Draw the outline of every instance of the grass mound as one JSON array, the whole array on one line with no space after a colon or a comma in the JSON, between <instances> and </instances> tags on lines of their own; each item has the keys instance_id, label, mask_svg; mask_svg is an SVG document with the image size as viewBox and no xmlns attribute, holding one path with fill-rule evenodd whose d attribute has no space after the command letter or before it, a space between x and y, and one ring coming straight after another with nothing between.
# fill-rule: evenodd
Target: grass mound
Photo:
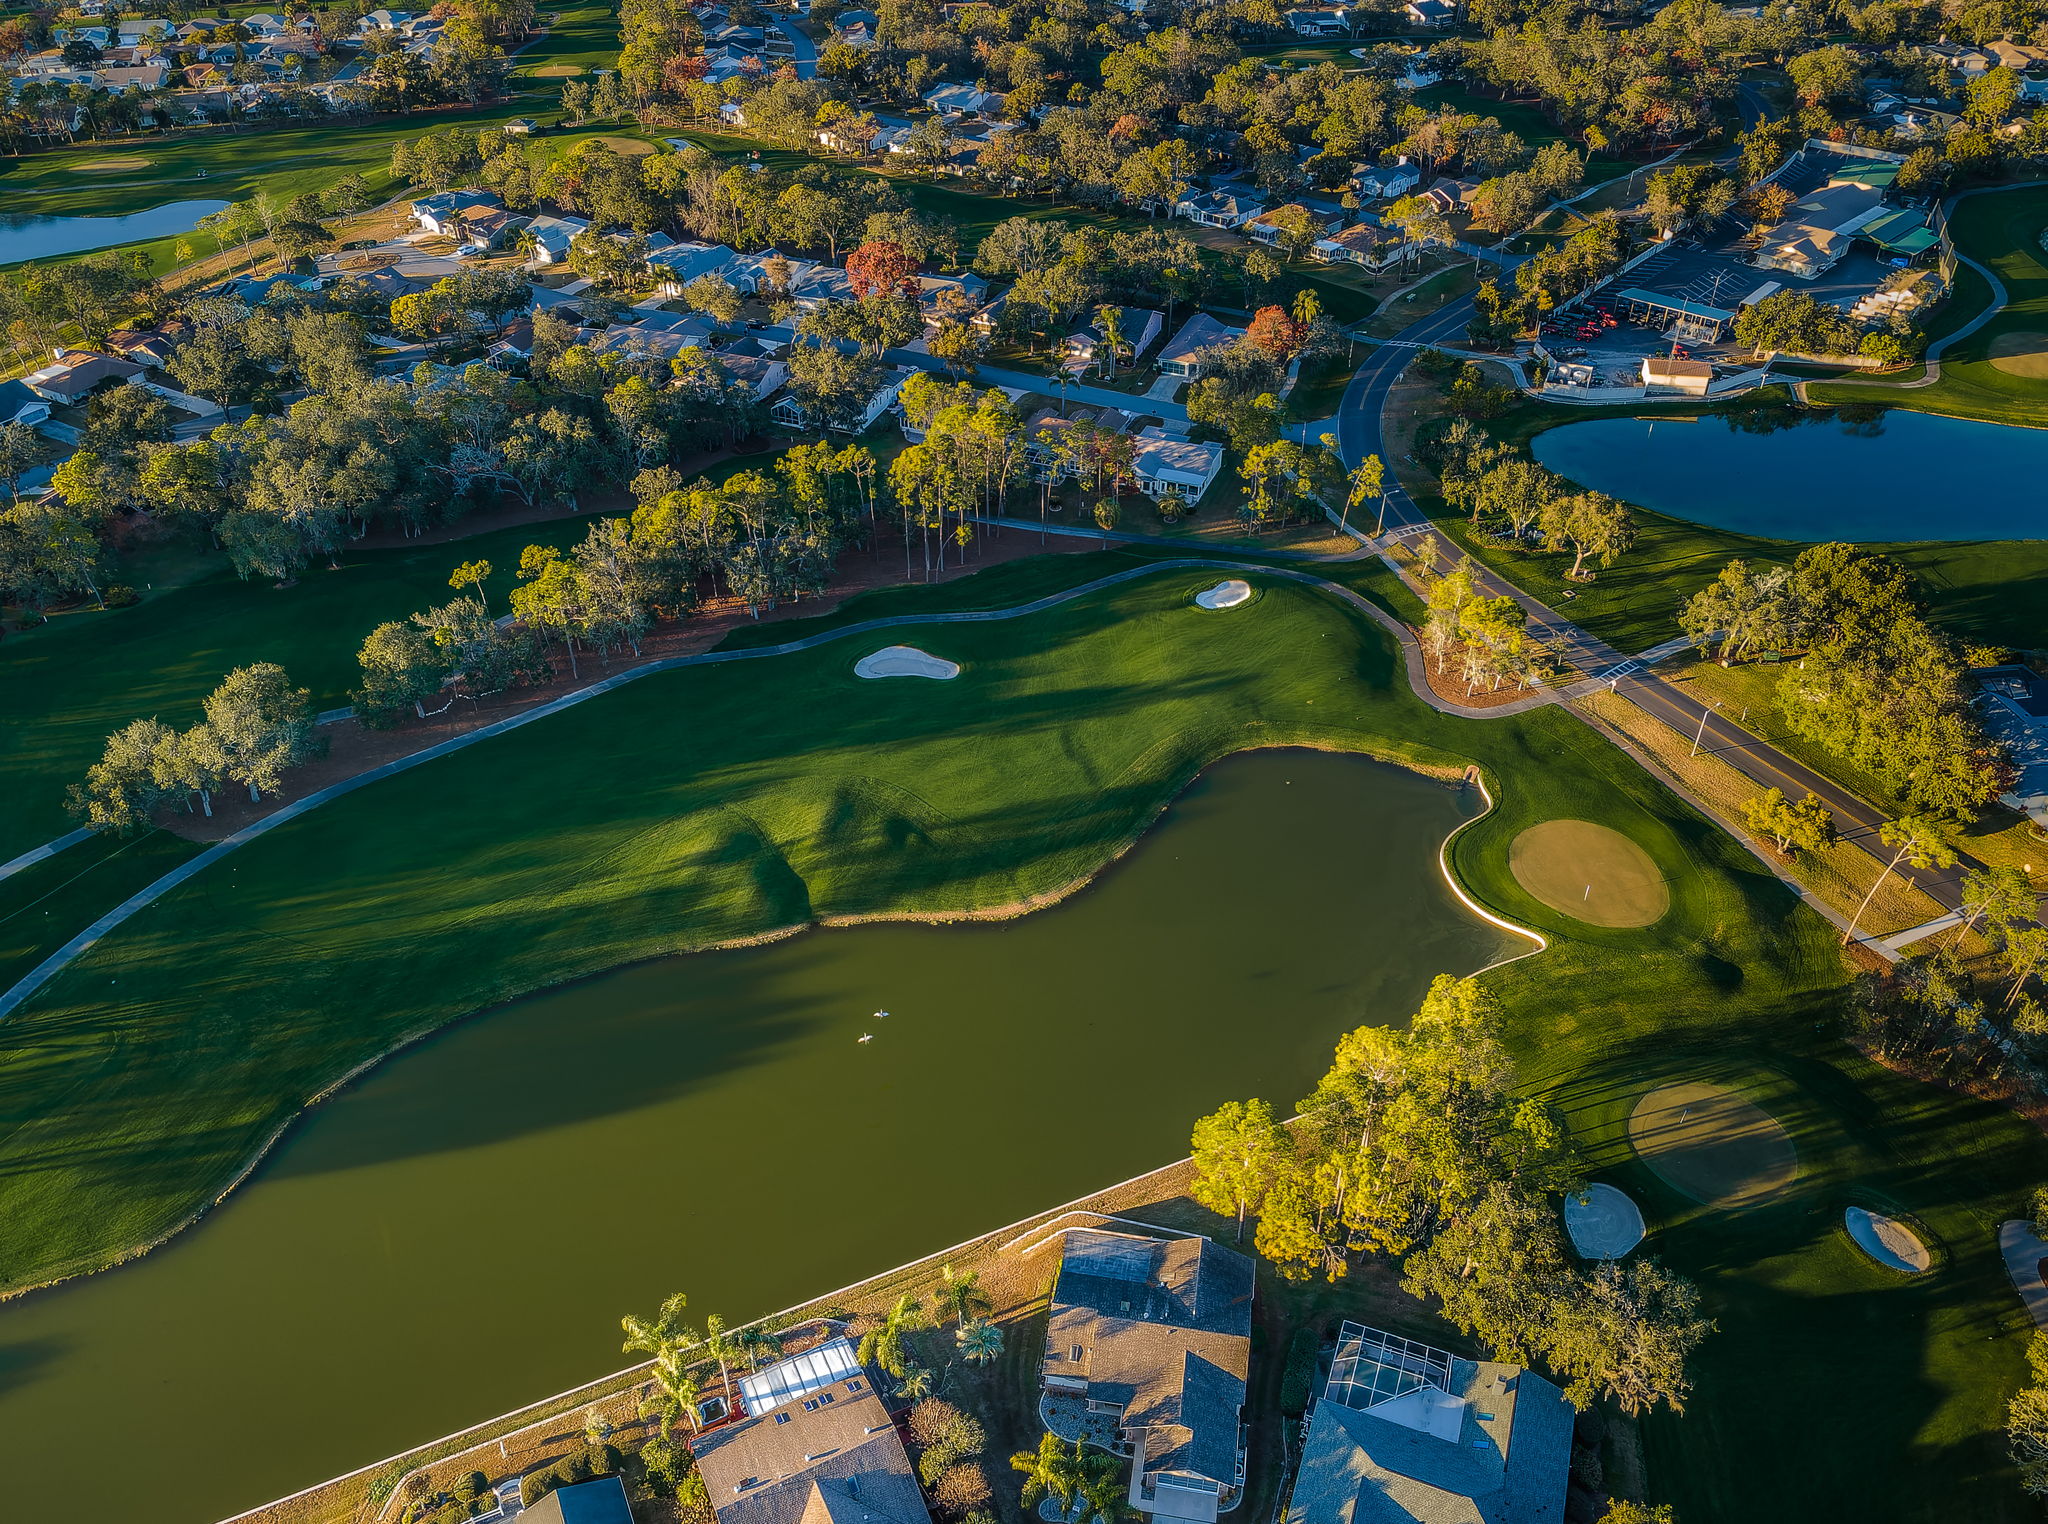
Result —
<instances>
[{"instance_id":1,"label":"grass mound","mask_svg":"<svg viewBox=\"0 0 2048 1524\"><path fill-rule=\"evenodd\" d=\"M1733 1092L1711 1084L1692 1082L1664 1086L1650 1092L1637 1104L1629 1119L1629 1140L1645 1164L1667 1184L1698 1201L1719 1206L1739 1206L1766 1200L1788 1187L1798 1173L1797 1153L1790 1137L1774 1118Z\"/></svg>"},{"instance_id":2,"label":"grass mound","mask_svg":"<svg viewBox=\"0 0 2048 1524\"><path fill-rule=\"evenodd\" d=\"M2031 379L2048 379L2048 333L2030 330L1999 333L1990 340L1987 350L1988 362L1996 369L2010 375Z\"/></svg>"},{"instance_id":3,"label":"grass mound","mask_svg":"<svg viewBox=\"0 0 2048 1524\"><path fill-rule=\"evenodd\" d=\"M1524 890L1549 907L1582 922L1603 927L1646 927L1660 920L1670 908L1670 890L1653 860L1632 840L1611 828L1583 820L1550 820L1523 830L1514 840L1509 857L1510 871Z\"/></svg>"}]
</instances>

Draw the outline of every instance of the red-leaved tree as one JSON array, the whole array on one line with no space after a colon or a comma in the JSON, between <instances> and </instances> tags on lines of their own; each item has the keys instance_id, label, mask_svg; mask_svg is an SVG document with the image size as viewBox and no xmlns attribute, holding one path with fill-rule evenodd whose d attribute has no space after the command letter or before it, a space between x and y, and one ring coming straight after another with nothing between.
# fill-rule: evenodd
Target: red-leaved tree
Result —
<instances>
[{"instance_id":1,"label":"red-leaved tree","mask_svg":"<svg viewBox=\"0 0 2048 1524\"><path fill-rule=\"evenodd\" d=\"M847 258L846 267L849 285L857 297L917 294L918 290L918 263L896 242L885 240L873 240L863 244Z\"/></svg>"},{"instance_id":2,"label":"red-leaved tree","mask_svg":"<svg viewBox=\"0 0 2048 1524\"><path fill-rule=\"evenodd\" d=\"M1302 346L1305 326L1295 321L1282 306L1270 305L1257 310L1247 330L1247 339L1250 344L1280 358L1290 357Z\"/></svg>"}]
</instances>

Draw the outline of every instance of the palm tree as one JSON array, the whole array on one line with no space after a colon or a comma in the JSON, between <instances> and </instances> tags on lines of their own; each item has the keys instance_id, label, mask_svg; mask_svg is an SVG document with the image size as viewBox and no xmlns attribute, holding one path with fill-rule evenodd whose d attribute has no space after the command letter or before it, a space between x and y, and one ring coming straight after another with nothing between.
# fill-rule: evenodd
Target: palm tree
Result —
<instances>
[{"instance_id":1,"label":"palm tree","mask_svg":"<svg viewBox=\"0 0 2048 1524\"><path fill-rule=\"evenodd\" d=\"M620 1320L627 1337L623 1347L624 1352L640 1352L649 1354L658 1362L662 1357L696 1341L695 1331L684 1320L688 1297L679 1291L666 1298L652 1321L629 1314Z\"/></svg>"},{"instance_id":2,"label":"palm tree","mask_svg":"<svg viewBox=\"0 0 2048 1524\"><path fill-rule=\"evenodd\" d=\"M713 1314L707 1318L703 1342L706 1350L719 1364L721 1385L730 1397L729 1365L732 1361L742 1359L745 1352L745 1341L741 1333L728 1330L721 1315Z\"/></svg>"},{"instance_id":3,"label":"palm tree","mask_svg":"<svg viewBox=\"0 0 2048 1524\"><path fill-rule=\"evenodd\" d=\"M782 1342L778 1336L758 1326L749 1326L738 1331L734 1337L743 1360L749 1370L758 1370L762 1365L780 1357L782 1353Z\"/></svg>"},{"instance_id":4,"label":"palm tree","mask_svg":"<svg viewBox=\"0 0 2048 1524\"><path fill-rule=\"evenodd\" d=\"M962 1324L992 1310L992 1305L986 1294L980 1289L978 1272L969 1271L959 1272L949 1262L941 1268L941 1283L937 1296L942 1315Z\"/></svg>"},{"instance_id":5,"label":"palm tree","mask_svg":"<svg viewBox=\"0 0 2048 1524\"><path fill-rule=\"evenodd\" d=\"M1004 1341L1001 1329L985 1318L962 1319L956 1334L956 1341L964 1358L971 1364L986 1365L1001 1357Z\"/></svg>"},{"instance_id":6,"label":"palm tree","mask_svg":"<svg viewBox=\"0 0 2048 1524\"><path fill-rule=\"evenodd\" d=\"M1011 1467L1025 1476L1019 1499L1025 1508L1032 1509L1048 1496L1057 1503L1063 1517L1070 1509L1081 1483L1077 1457L1080 1446L1076 1441L1072 1452L1058 1436L1048 1431L1044 1433L1036 1452L1019 1452L1011 1457Z\"/></svg>"},{"instance_id":7,"label":"palm tree","mask_svg":"<svg viewBox=\"0 0 2048 1524\"><path fill-rule=\"evenodd\" d=\"M1103 346L1109 358L1108 374L1114 378L1120 350L1125 347L1125 335L1123 327L1123 308L1112 305L1104 305L1098 309L1098 326L1103 338Z\"/></svg>"},{"instance_id":8,"label":"palm tree","mask_svg":"<svg viewBox=\"0 0 2048 1524\"><path fill-rule=\"evenodd\" d=\"M876 1365L890 1375L902 1379L908 1366L905 1335L928 1326L927 1316L920 1299L906 1293L900 1297L882 1321L864 1335L860 1342L857 1353L861 1363Z\"/></svg>"},{"instance_id":9,"label":"palm tree","mask_svg":"<svg viewBox=\"0 0 2048 1524\"><path fill-rule=\"evenodd\" d=\"M931 1395L934 1383L934 1374L931 1369L906 1361L900 1375L896 1394L910 1402L920 1401Z\"/></svg>"},{"instance_id":10,"label":"palm tree","mask_svg":"<svg viewBox=\"0 0 2048 1524\"><path fill-rule=\"evenodd\" d=\"M699 1404L702 1394L701 1384L691 1370L683 1364L679 1352L657 1358L654 1364L652 1389L643 1396L638 1407L641 1418L659 1417L663 1434L672 1428L679 1417L687 1420L693 1432L699 1427Z\"/></svg>"}]
</instances>

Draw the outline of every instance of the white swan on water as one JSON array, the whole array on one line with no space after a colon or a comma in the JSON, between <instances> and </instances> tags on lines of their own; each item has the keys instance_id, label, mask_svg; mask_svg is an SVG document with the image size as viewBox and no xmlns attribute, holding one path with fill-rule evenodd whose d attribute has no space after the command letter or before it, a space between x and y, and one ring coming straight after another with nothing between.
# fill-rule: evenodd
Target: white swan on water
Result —
<instances>
[{"instance_id":1,"label":"white swan on water","mask_svg":"<svg viewBox=\"0 0 2048 1524\"><path fill-rule=\"evenodd\" d=\"M871 1034L863 1033L857 1040L858 1043L864 1044L873 1040Z\"/></svg>"}]
</instances>

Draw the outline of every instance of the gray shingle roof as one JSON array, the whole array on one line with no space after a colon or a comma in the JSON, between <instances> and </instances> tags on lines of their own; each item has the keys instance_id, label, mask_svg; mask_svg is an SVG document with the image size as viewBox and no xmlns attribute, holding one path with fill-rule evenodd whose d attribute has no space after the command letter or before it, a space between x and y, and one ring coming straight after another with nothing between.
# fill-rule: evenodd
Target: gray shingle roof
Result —
<instances>
[{"instance_id":1,"label":"gray shingle roof","mask_svg":"<svg viewBox=\"0 0 2048 1524\"><path fill-rule=\"evenodd\" d=\"M1089 1399L1123 1406L1122 1427L1144 1432L1144 1470L1192 1473L1222 1485L1234 1485L1239 1423L1248 1369L1254 1267L1249 1259L1203 1238L1158 1241L1090 1230L1069 1231L1049 1323L1045 1377L1085 1381Z\"/></svg>"},{"instance_id":2,"label":"gray shingle roof","mask_svg":"<svg viewBox=\"0 0 2048 1524\"><path fill-rule=\"evenodd\" d=\"M699 1435L692 1443L719 1524L928 1524L929 1515L898 1432L868 1381L859 1377L752 1418Z\"/></svg>"},{"instance_id":3,"label":"gray shingle roof","mask_svg":"<svg viewBox=\"0 0 2048 1524\"><path fill-rule=\"evenodd\" d=\"M1563 1517L1574 1412L1554 1384L1512 1365L1452 1359L1447 1396L1461 1401L1452 1438L1382 1416L1435 1391L1427 1387L1363 1412L1326 1398L1317 1404L1284 1524L1557 1524Z\"/></svg>"}]
</instances>

